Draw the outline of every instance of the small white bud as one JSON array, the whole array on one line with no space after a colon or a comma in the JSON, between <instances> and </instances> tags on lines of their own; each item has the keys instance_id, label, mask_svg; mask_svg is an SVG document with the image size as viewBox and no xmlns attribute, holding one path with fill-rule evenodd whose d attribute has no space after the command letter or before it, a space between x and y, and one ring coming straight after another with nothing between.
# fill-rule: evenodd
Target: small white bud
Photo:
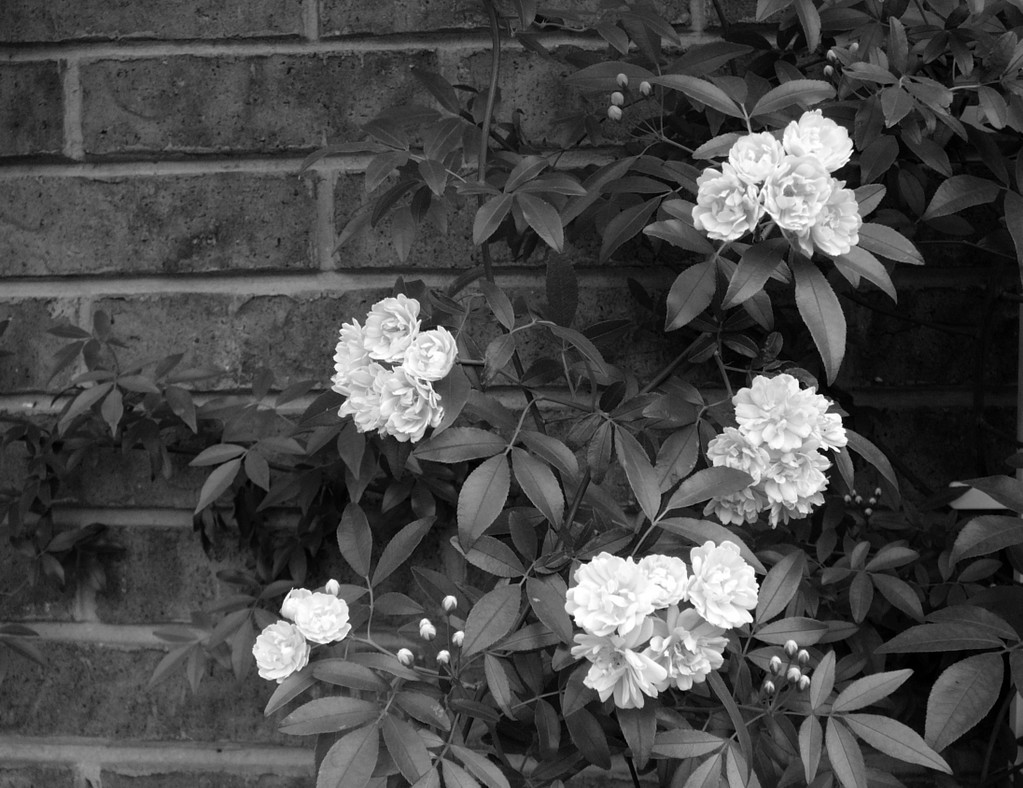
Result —
<instances>
[{"instance_id":1,"label":"small white bud","mask_svg":"<svg viewBox=\"0 0 1023 788\"><path fill-rule=\"evenodd\" d=\"M428 618L423 618L419 624L419 633L422 639L429 641L433 639L436 635L436 629Z\"/></svg>"},{"instance_id":2,"label":"small white bud","mask_svg":"<svg viewBox=\"0 0 1023 788\"><path fill-rule=\"evenodd\" d=\"M798 680L798 689L802 691L806 691L810 687L811 681L810 676L804 675Z\"/></svg>"},{"instance_id":3,"label":"small white bud","mask_svg":"<svg viewBox=\"0 0 1023 788\"><path fill-rule=\"evenodd\" d=\"M415 658L413 652L407 648L401 648L397 653L397 658L400 663L405 666L411 666L413 663Z\"/></svg>"},{"instance_id":4,"label":"small white bud","mask_svg":"<svg viewBox=\"0 0 1023 788\"><path fill-rule=\"evenodd\" d=\"M441 665L445 665L449 664L450 660L450 652L447 650L440 650L437 654L436 659L437 663Z\"/></svg>"},{"instance_id":5,"label":"small white bud","mask_svg":"<svg viewBox=\"0 0 1023 788\"><path fill-rule=\"evenodd\" d=\"M829 78L834 75L834 68L830 65L826 65L823 70L824 76Z\"/></svg>"},{"instance_id":6,"label":"small white bud","mask_svg":"<svg viewBox=\"0 0 1023 788\"><path fill-rule=\"evenodd\" d=\"M873 506L877 504L877 498L872 496L868 500L868 505Z\"/></svg>"},{"instance_id":7,"label":"small white bud","mask_svg":"<svg viewBox=\"0 0 1023 788\"><path fill-rule=\"evenodd\" d=\"M796 683L802 678L802 673L798 667L792 666L787 670L786 676L787 680L791 682Z\"/></svg>"},{"instance_id":8,"label":"small white bud","mask_svg":"<svg viewBox=\"0 0 1023 788\"><path fill-rule=\"evenodd\" d=\"M859 46L858 42L852 42L849 47L849 52L854 53L858 52Z\"/></svg>"},{"instance_id":9,"label":"small white bud","mask_svg":"<svg viewBox=\"0 0 1023 788\"><path fill-rule=\"evenodd\" d=\"M856 495L854 499L856 504L858 505L862 504L863 500L862 496L858 495Z\"/></svg>"},{"instance_id":10,"label":"small white bud","mask_svg":"<svg viewBox=\"0 0 1023 788\"><path fill-rule=\"evenodd\" d=\"M610 100L612 105L619 107L623 106L625 102L625 98L623 93L619 91L611 92Z\"/></svg>"},{"instance_id":11,"label":"small white bud","mask_svg":"<svg viewBox=\"0 0 1023 788\"><path fill-rule=\"evenodd\" d=\"M613 105L608 107L607 111L607 115L610 120L615 121L620 121L623 116L622 108Z\"/></svg>"},{"instance_id":12,"label":"small white bud","mask_svg":"<svg viewBox=\"0 0 1023 788\"><path fill-rule=\"evenodd\" d=\"M872 508L868 507L863 510L864 515L868 517L870 517L873 513L873 512Z\"/></svg>"},{"instance_id":13,"label":"small white bud","mask_svg":"<svg viewBox=\"0 0 1023 788\"><path fill-rule=\"evenodd\" d=\"M776 655L771 658L769 665L769 668L772 674L777 675L781 672L782 668L782 662L781 658Z\"/></svg>"},{"instance_id":14,"label":"small white bud","mask_svg":"<svg viewBox=\"0 0 1023 788\"><path fill-rule=\"evenodd\" d=\"M776 687L773 681L767 680L763 684L763 690L765 694L771 695L776 691Z\"/></svg>"},{"instance_id":15,"label":"small white bud","mask_svg":"<svg viewBox=\"0 0 1023 788\"><path fill-rule=\"evenodd\" d=\"M459 630L454 632L451 638L453 645L461 647L464 639L464 631Z\"/></svg>"},{"instance_id":16,"label":"small white bud","mask_svg":"<svg viewBox=\"0 0 1023 788\"><path fill-rule=\"evenodd\" d=\"M880 487L876 487L874 492L874 496L879 497L882 495L882 490Z\"/></svg>"},{"instance_id":17,"label":"small white bud","mask_svg":"<svg viewBox=\"0 0 1023 788\"><path fill-rule=\"evenodd\" d=\"M829 63L833 63L837 62L838 58L837 52L832 48L827 51L827 59Z\"/></svg>"},{"instance_id":18,"label":"small white bud","mask_svg":"<svg viewBox=\"0 0 1023 788\"><path fill-rule=\"evenodd\" d=\"M805 649L800 649L795 657L800 665L807 665L810 660L810 656L809 652Z\"/></svg>"},{"instance_id":19,"label":"small white bud","mask_svg":"<svg viewBox=\"0 0 1023 788\"><path fill-rule=\"evenodd\" d=\"M640 93L644 96L649 96L652 92L652 86L650 82L645 80L640 83L639 89Z\"/></svg>"},{"instance_id":20,"label":"small white bud","mask_svg":"<svg viewBox=\"0 0 1023 788\"><path fill-rule=\"evenodd\" d=\"M790 658L795 656L799 650L799 646L797 642L791 639L786 641L783 648L785 652Z\"/></svg>"},{"instance_id":21,"label":"small white bud","mask_svg":"<svg viewBox=\"0 0 1023 788\"><path fill-rule=\"evenodd\" d=\"M340 585L337 580L329 579L325 585L325 591L326 593L334 596L338 596L340 592Z\"/></svg>"},{"instance_id":22,"label":"small white bud","mask_svg":"<svg viewBox=\"0 0 1023 788\"><path fill-rule=\"evenodd\" d=\"M852 499L851 495L847 494L846 493L843 497L844 502L848 504L849 503L851 503Z\"/></svg>"},{"instance_id":23,"label":"small white bud","mask_svg":"<svg viewBox=\"0 0 1023 788\"><path fill-rule=\"evenodd\" d=\"M452 595L448 595L443 598L442 603L442 607L445 612L452 612L458 607L458 601L456 597Z\"/></svg>"},{"instance_id":24,"label":"small white bud","mask_svg":"<svg viewBox=\"0 0 1023 788\"><path fill-rule=\"evenodd\" d=\"M618 86L622 88L626 88L629 84L629 80L628 76L624 73L619 73L616 78L616 82Z\"/></svg>"}]
</instances>

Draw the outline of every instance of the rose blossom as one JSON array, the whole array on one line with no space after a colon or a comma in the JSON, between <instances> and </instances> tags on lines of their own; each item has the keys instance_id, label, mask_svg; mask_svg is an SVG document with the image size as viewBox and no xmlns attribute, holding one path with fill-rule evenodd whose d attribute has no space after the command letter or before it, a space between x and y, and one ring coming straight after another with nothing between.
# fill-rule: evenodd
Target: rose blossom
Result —
<instances>
[{"instance_id":1,"label":"rose blossom","mask_svg":"<svg viewBox=\"0 0 1023 788\"><path fill-rule=\"evenodd\" d=\"M728 629L752 622L752 615L748 612L757 606L758 587L753 568L742 559L739 548L736 544L726 541L717 547L712 541L707 541L700 547L693 548L691 552L692 571L688 587L689 602L706 621L713 625Z\"/></svg>"},{"instance_id":2,"label":"rose blossom","mask_svg":"<svg viewBox=\"0 0 1023 788\"><path fill-rule=\"evenodd\" d=\"M723 635L725 630L703 620L695 610L689 609L681 611L676 606L667 609L666 622L655 621L656 634L652 636L644 653L666 669L666 677L655 686L660 692L673 685L680 690L690 690L695 683L702 683L711 671L721 668L724 662L723 651L728 641Z\"/></svg>"},{"instance_id":3,"label":"rose blossom","mask_svg":"<svg viewBox=\"0 0 1023 788\"><path fill-rule=\"evenodd\" d=\"M655 588L653 603L658 610L685 600L688 577L688 572L685 562L677 557L656 554L644 557L639 563L640 569L646 573Z\"/></svg>"},{"instance_id":4,"label":"rose blossom","mask_svg":"<svg viewBox=\"0 0 1023 788\"><path fill-rule=\"evenodd\" d=\"M308 664L310 652L310 646L297 626L287 621L278 621L266 627L256 639L252 649L260 677L269 680L275 680L279 683Z\"/></svg>"},{"instance_id":5,"label":"rose blossom","mask_svg":"<svg viewBox=\"0 0 1023 788\"><path fill-rule=\"evenodd\" d=\"M799 120L790 122L784 131L782 143L786 153L795 156L815 156L828 172L833 172L848 163L853 151L853 144L846 129L823 115L819 109L803 113Z\"/></svg>"},{"instance_id":6,"label":"rose blossom","mask_svg":"<svg viewBox=\"0 0 1023 788\"><path fill-rule=\"evenodd\" d=\"M832 179L818 159L812 156L785 156L763 186L765 208L780 228L800 236L808 233L830 196L832 187Z\"/></svg>"},{"instance_id":7,"label":"rose blossom","mask_svg":"<svg viewBox=\"0 0 1023 788\"><path fill-rule=\"evenodd\" d=\"M422 439L427 428L438 426L443 418L444 410L435 391L429 383L416 380L408 376L402 367L398 367L383 377L380 404L380 413L382 422L381 433L389 434L401 442L416 442Z\"/></svg>"},{"instance_id":8,"label":"rose blossom","mask_svg":"<svg viewBox=\"0 0 1023 788\"><path fill-rule=\"evenodd\" d=\"M341 641L350 631L348 603L332 594L313 592L306 589L299 588L290 590L282 603L281 614L292 620L305 639L313 643L324 644Z\"/></svg>"},{"instance_id":9,"label":"rose blossom","mask_svg":"<svg viewBox=\"0 0 1023 788\"><path fill-rule=\"evenodd\" d=\"M832 192L827 202L823 207L815 223L810 229L810 235L815 246L826 254L834 256L847 254L859 241L858 232L862 224L858 204L853 191L844 187L844 182L834 180Z\"/></svg>"},{"instance_id":10,"label":"rose blossom","mask_svg":"<svg viewBox=\"0 0 1023 788\"><path fill-rule=\"evenodd\" d=\"M420 327L419 313L420 307L419 301L399 293L398 296L386 298L374 304L367 316L364 328L364 345L371 358L389 362L400 362Z\"/></svg>"},{"instance_id":11,"label":"rose blossom","mask_svg":"<svg viewBox=\"0 0 1023 788\"><path fill-rule=\"evenodd\" d=\"M624 636L639 626L655 608L654 600L660 593L645 571L630 558L622 558L603 551L588 562L579 566L574 573L576 585L567 590L565 609L574 619L577 625L592 635L607 636L616 632Z\"/></svg>"},{"instance_id":12,"label":"rose blossom","mask_svg":"<svg viewBox=\"0 0 1023 788\"><path fill-rule=\"evenodd\" d=\"M780 142L770 132L761 132L743 136L732 145L728 155L729 163L740 178L754 185L762 184L773 172L784 155L784 151Z\"/></svg>"},{"instance_id":13,"label":"rose blossom","mask_svg":"<svg viewBox=\"0 0 1023 788\"><path fill-rule=\"evenodd\" d=\"M740 431L750 443L783 452L798 449L809 437L819 438L822 418L829 404L826 398L817 394L811 389L801 389L798 380L790 375L784 373L771 378L761 375L754 379L751 386L740 389L733 398L736 419Z\"/></svg>"},{"instance_id":14,"label":"rose blossom","mask_svg":"<svg viewBox=\"0 0 1023 788\"><path fill-rule=\"evenodd\" d=\"M770 456L764 448L748 439L741 430L727 426L723 432L711 440L707 447L707 456L713 466L733 468L748 473L756 484L770 461Z\"/></svg>"},{"instance_id":15,"label":"rose blossom","mask_svg":"<svg viewBox=\"0 0 1023 788\"><path fill-rule=\"evenodd\" d=\"M752 231L760 217L762 209L756 189L741 179L730 164L724 163L721 172L708 168L697 180L698 187L697 202L692 211L695 229L705 231L709 238L725 241L735 240Z\"/></svg>"},{"instance_id":16,"label":"rose blossom","mask_svg":"<svg viewBox=\"0 0 1023 788\"><path fill-rule=\"evenodd\" d=\"M620 708L643 708L645 700L644 696L657 697L657 685L666 679L668 670L644 652L638 650L649 640L654 628L654 621L646 619L626 635L608 635L602 636L580 633L575 635L576 646L572 647L571 653L575 658L586 657L592 664L583 681L584 685L595 690L602 701L613 696L615 705Z\"/></svg>"},{"instance_id":17,"label":"rose blossom","mask_svg":"<svg viewBox=\"0 0 1023 788\"><path fill-rule=\"evenodd\" d=\"M713 514L724 524L731 524L740 525L756 522L761 511L768 505L766 496L758 486L752 485L744 489L725 496L716 497L707 503L704 510L704 514Z\"/></svg>"},{"instance_id":18,"label":"rose blossom","mask_svg":"<svg viewBox=\"0 0 1023 788\"><path fill-rule=\"evenodd\" d=\"M347 386L348 391L347 398L340 406L338 414L342 418L351 414L359 432L366 432L379 429L385 420L381 413L381 406L384 382L391 372L378 363L371 361L365 365L351 370L348 377Z\"/></svg>"},{"instance_id":19,"label":"rose blossom","mask_svg":"<svg viewBox=\"0 0 1023 788\"><path fill-rule=\"evenodd\" d=\"M408 376L424 381L434 381L443 379L450 371L455 362L457 349L453 335L442 326L432 330L421 332L415 336L405 352L403 367Z\"/></svg>"},{"instance_id":20,"label":"rose blossom","mask_svg":"<svg viewBox=\"0 0 1023 788\"><path fill-rule=\"evenodd\" d=\"M339 339L334 354L335 374L332 379L332 389L338 393L346 396L350 395L350 379L353 371L366 365L369 361L364 345L364 332L357 320L350 323L343 323L339 331Z\"/></svg>"},{"instance_id":21,"label":"rose blossom","mask_svg":"<svg viewBox=\"0 0 1023 788\"><path fill-rule=\"evenodd\" d=\"M778 523L805 517L811 512L813 507L824 503L823 491L828 487L828 480L824 473L831 465L830 461L817 451L817 444L811 439L798 450L782 454L776 458L765 472L761 485L771 507L770 522L772 527L776 527Z\"/></svg>"}]
</instances>

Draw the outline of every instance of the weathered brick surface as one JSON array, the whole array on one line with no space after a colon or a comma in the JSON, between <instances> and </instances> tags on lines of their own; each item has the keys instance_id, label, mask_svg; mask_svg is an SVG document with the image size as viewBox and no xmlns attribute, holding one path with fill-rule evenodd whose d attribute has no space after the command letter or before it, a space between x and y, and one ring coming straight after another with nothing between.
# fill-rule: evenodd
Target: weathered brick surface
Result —
<instances>
[{"instance_id":1,"label":"weathered brick surface","mask_svg":"<svg viewBox=\"0 0 1023 788\"><path fill-rule=\"evenodd\" d=\"M0 620L15 621L39 620L44 621L71 621L74 601L74 592L72 588L60 589L50 579L43 579L35 585L31 582L33 566L30 558L8 548L0 557ZM3 544L8 545L11 534L8 525L0 529L0 538Z\"/></svg>"},{"instance_id":2,"label":"weathered brick surface","mask_svg":"<svg viewBox=\"0 0 1023 788\"><path fill-rule=\"evenodd\" d=\"M101 61L82 66L84 147L87 153L193 153L257 151L266 152L314 149L329 141L353 140L361 136L358 127L386 107L408 101L414 93L414 81L408 70L410 65L431 66L434 58L426 53L387 53L208 58L187 56L123 61Z\"/></svg>"},{"instance_id":3,"label":"weathered brick surface","mask_svg":"<svg viewBox=\"0 0 1023 788\"><path fill-rule=\"evenodd\" d=\"M78 323L79 306L76 300L54 299L37 299L17 301L3 301L3 290L0 284L0 320L11 316L12 322L0 340L0 348L14 354L0 359L0 392L6 393L45 389L52 369L53 354L70 341L44 333L46 329L60 322ZM65 372L53 380L52 386L59 386L66 382L68 377Z\"/></svg>"},{"instance_id":4,"label":"weathered brick surface","mask_svg":"<svg viewBox=\"0 0 1023 788\"><path fill-rule=\"evenodd\" d=\"M228 773L192 772L175 772L163 774L137 775L132 776L104 770L101 774L102 788L180 788L185 785L194 788L308 788L313 779L311 768L309 776L282 776L270 774L241 776Z\"/></svg>"},{"instance_id":5,"label":"weathered brick surface","mask_svg":"<svg viewBox=\"0 0 1023 788\"><path fill-rule=\"evenodd\" d=\"M25 766L18 768L0 768L0 788L76 788L74 774L70 768L64 767Z\"/></svg>"},{"instance_id":6,"label":"weathered brick surface","mask_svg":"<svg viewBox=\"0 0 1023 788\"><path fill-rule=\"evenodd\" d=\"M57 64L52 62L36 63L7 63L0 65L0 156L17 156L61 153L63 143L62 86ZM0 31L4 23L0 18Z\"/></svg>"},{"instance_id":7,"label":"weathered brick surface","mask_svg":"<svg viewBox=\"0 0 1023 788\"><path fill-rule=\"evenodd\" d=\"M141 3L130 0L112 0L104 2L77 2L73 0L6 0L0 6L0 43L28 43L129 38L170 39L215 39L233 37L296 36L302 33L302 15L301 0L151 0Z\"/></svg>"},{"instance_id":8,"label":"weathered brick surface","mask_svg":"<svg viewBox=\"0 0 1023 788\"><path fill-rule=\"evenodd\" d=\"M313 177L235 173L216 173L197 176L149 176L94 179L53 177L4 179L0 193L0 223L9 229L0 236L0 258L8 275L37 276L95 273L180 273L224 270L309 268L316 265L313 243L315 214Z\"/></svg>"},{"instance_id":9,"label":"weathered brick surface","mask_svg":"<svg viewBox=\"0 0 1023 788\"><path fill-rule=\"evenodd\" d=\"M222 667L211 667L197 694L192 694L181 672L152 688L147 688L148 679L165 652L157 651L125 651L95 646L54 643L46 645L47 666L43 667L22 661L17 665L17 680L4 681L4 702L0 707L0 732L30 736L49 735L93 736L141 740L170 739L294 742L294 738L277 733L275 722L280 716L264 719L262 711L275 686L252 674L241 683Z\"/></svg>"},{"instance_id":10,"label":"weathered brick surface","mask_svg":"<svg viewBox=\"0 0 1023 788\"><path fill-rule=\"evenodd\" d=\"M111 451L92 454L85 462L71 486L71 494L80 506L143 507L168 507L190 509L194 507L205 475L202 469L187 467L187 457L175 459L174 471L169 481L158 475L152 479L149 462L144 452L136 451L125 453Z\"/></svg>"}]
</instances>

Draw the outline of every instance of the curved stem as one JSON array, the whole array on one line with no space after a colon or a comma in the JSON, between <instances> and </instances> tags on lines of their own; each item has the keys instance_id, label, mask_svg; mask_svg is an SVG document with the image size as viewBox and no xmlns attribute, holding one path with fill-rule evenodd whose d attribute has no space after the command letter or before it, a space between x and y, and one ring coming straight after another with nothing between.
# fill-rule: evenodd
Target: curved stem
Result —
<instances>
[{"instance_id":1,"label":"curved stem","mask_svg":"<svg viewBox=\"0 0 1023 788\"><path fill-rule=\"evenodd\" d=\"M487 13L492 42L491 74L484 114L481 124L481 130L479 146L477 181L485 184L490 132L496 100L501 59L500 27L497 12L492 0L481 0ZM487 242L483 241L482 249L484 272L488 281L494 282L493 266ZM477 203L482 206L486 196L480 194Z\"/></svg>"}]
</instances>

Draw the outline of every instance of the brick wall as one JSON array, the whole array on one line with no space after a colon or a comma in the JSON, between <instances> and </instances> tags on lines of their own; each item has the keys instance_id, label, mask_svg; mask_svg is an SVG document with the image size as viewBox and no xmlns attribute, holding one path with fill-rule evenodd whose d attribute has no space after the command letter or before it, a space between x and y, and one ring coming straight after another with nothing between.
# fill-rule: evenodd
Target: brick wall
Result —
<instances>
[{"instance_id":1,"label":"brick wall","mask_svg":"<svg viewBox=\"0 0 1023 788\"><path fill-rule=\"evenodd\" d=\"M284 378L325 377L337 323L360 313L402 272L439 283L472 260L466 221L444 238L426 235L400 272L386 239L375 236L333 255L335 231L365 199L358 155L321 162L303 177L296 173L303 156L324 143L353 139L360 121L416 92L409 64L435 68L458 82L487 78L487 36L471 1L431 0L0 0L0 315L16 318L3 343L15 355L0 362L0 409L22 413L46 411L48 364L60 341L39 332L59 319L87 324L96 309L107 310L140 357L184 350L193 362L222 365L230 374L217 385L236 388L264 363ZM131 458L111 457L92 466L76 500L59 510L61 525L107 522L126 551L102 593L22 589L25 565L6 551L0 559L0 621L28 621L41 633L49 664L44 670L19 661L0 687L0 786L176 788L180 786L294 786L310 784L312 753L260 715L271 688L255 678L239 683L218 667L194 697L177 678L148 690L148 676L164 652L152 629L218 597L217 570L241 560L226 547L207 559L190 528L200 475L181 468L171 482L153 482ZM975 339L945 325L974 325L976 314L991 314L995 330L985 356L990 418L1012 435L1016 344L1015 306L989 303L974 271L952 260L940 267L899 272L900 306L877 300L891 315L849 305L851 349L839 390L856 411L858 428L900 455L913 446L904 468L935 487L956 476L974 475L1009 451L1006 439L975 440ZM576 100L560 81L561 69L511 45L502 77L508 103L541 97L525 120L527 133L545 128L556 103ZM624 272L663 286L665 272L599 268L582 252L576 255L589 316L630 308L617 294ZM688 43L713 39L700 28L710 14L694 0ZM520 269L501 281L522 293L537 288L536 273ZM18 457L2 456L0 484L17 478ZM731 5L734 18L748 17L750 5ZM565 43L569 37L550 33L547 44Z\"/></svg>"}]
</instances>

